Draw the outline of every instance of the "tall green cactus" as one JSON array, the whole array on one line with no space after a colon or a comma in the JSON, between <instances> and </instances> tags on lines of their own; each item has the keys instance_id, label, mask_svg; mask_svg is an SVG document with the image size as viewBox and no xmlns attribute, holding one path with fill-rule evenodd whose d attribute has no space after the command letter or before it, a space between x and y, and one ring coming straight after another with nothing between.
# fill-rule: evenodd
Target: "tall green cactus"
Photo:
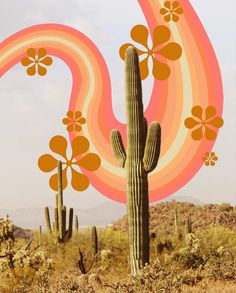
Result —
<instances>
[{"instance_id":1,"label":"tall green cactus","mask_svg":"<svg viewBox=\"0 0 236 293\"><path fill-rule=\"evenodd\" d=\"M53 231L59 242L64 242L67 240L71 239L73 232L73 208L70 208L69 213L69 221L68 230L66 230L66 206L63 205L63 199L62 178L62 164L60 160L58 163L58 194L56 194L55 203L56 201L56 208L54 208L54 214ZM45 209L45 213L46 223L48 231L50 234L52 233L49 210L47 206Z\"/></svg>"},{"instance_id":2,"label":"tall green cactus","mask_svg":"<svg viewBox=\"0 0 236 293\"><path fill-rule=\"evenodd\" d=\"M126 154L121 135L118 130L111 131L111 141L114 154L120 166L126 169L127 195L127 207L129 231L130 263L132 275L136 275L140 268L149 262L149 210L148 187L148 174L156 167L159 158L161 141L161 130L160 125L156 122L152 122L147 131L147 122L143 114L142 91L138 56L135 48L131 46L126 50L125 65L126 101L127 137L127 154Z\"/></svg>"}]
</instances>

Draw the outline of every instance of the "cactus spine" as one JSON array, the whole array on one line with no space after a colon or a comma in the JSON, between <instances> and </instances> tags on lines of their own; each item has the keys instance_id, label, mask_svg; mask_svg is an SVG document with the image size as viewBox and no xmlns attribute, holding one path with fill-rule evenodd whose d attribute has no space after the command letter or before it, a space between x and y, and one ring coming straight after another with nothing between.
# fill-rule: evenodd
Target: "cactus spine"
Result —
<instances>
[{"instance_id":1,"label":"cactus spine","mask_svg":"<svg viewBox=\"0 0 236 293\"><path fill-rule=\"evenodd\" d=\"M66 206L63 205L63 198L62 177L62 165L61 161L58 161L58 194L56 194L55 200L56 204L56 208L54 208L54 214L53 231L59 242L64 242L67 240L71 239L73 232L73 208L70 208L69 213L69 221L68 230L66 230ZM52 231L50 221L50 216L48 207L45 208L45 213L47 228L51 235Z\"/></svg>"},{"instance_id":2,"label":"cactus spine","mask_svg":"<svg viewBox=\"0 0 236 293\"><path fill-rule=\"evenodd\" d=\"M92 229L92 250L94 257L98 252L98 239L96 226L93 226Z\"/></svg>"},{"instance_id":3,"label":"cactus spine","mask_svg":"<svg viewBox=\"0 0 236 293\"><path fill-rule=\"evenodd\" d=\"M111 131L111 141L114 154L120 166L126 169L127 195L127 208L129 231L130 263L132 275L136 275L141 267L149 262L149 211L148 188L148 181L147 176L156 166L158 162L160 152L161 136L161 130L160 125L156 122L152 122L147 131L147 122L143 114L142 92L139 68L139 61L137 53L134 47L129 47L126 52L125 63L126 104L127 132L127 154L126 154L121 135L118 130Z\"/></svg>"}]
</instances>

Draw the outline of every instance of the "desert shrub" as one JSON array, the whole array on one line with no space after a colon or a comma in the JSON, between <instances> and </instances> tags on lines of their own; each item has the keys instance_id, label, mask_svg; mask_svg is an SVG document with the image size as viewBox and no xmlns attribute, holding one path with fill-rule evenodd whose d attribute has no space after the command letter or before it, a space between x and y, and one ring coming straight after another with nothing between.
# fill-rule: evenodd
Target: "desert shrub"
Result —
<instances>
[{"instance_id":1,"label":"desert shrub","mask_svg":"<svg viewBox=\"0 0 236 293\"><path fill-rule=\"evenodd\" d=\"M228 203L223 203L217 206L218 210L218 211L223 212L229 212L233 209L231 205Z\"/></svg>"},{"instance_id":2,"label":"desert shrub","mask_svg":"<svg viewBox=\"0 0 236 293\"><path fill-rule=\"evenodd\" d=\"M204 249L206 254L210 254L212 250L213 251L216 251L218 248L223 247L229 251L229 253L231 253L236 256L236 236L235 232L228 228L221 226L211 226L206 230L202 230L197 233L197 238L198 236L201 240L201 244Z\"/></svg>"}]
</instances>

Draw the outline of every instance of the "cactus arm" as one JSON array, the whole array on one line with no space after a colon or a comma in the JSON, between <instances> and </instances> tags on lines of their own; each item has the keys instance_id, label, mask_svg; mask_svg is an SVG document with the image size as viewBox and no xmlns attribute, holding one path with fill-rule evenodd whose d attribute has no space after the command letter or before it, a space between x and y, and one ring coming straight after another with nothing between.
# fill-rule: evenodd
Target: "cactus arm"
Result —
<instances>
[{"instance_id":1,"label":"cactus arm","mask_svg":"<svg viewBox=\"0 0 236 293\"><path fill-rule=\"evenodd\" d=\"M111 132L110 139L112 144L113 152L120 166L123 167L125 166L126 156L126 154L122 139L122 137L119 131L118 130L114 130Z\"/></svg>"},{"instance_id":2,"label":"cactus arm","mask_svg":"<svg viewBox=\"0 0 236 293\"><path fill-rule=\"evenodd\" d=\"M69 213L69 225L68 230L67 239L71 239L72 238L73 230L73 208L70 208Z\"/></svg>"},{"instance_id":3,"label":"cactus arm","mask_svg":"<svg viewBox=\"0 0 236 293\"><path fill-rule=\"evenodd\" d=\"M52 232L51 224L50 220L50 216L49 209L48 207L45 207L45 217L47 229L49 234L53 233Z\"/></svg>"},{"instance_id":4,"label":"cactus arm","mask_svg":"<svg viewBox=\"0 0 236 293\"><path fill-rule=\"evenodd\" d=\"M158 123L154 121L149 125L147 136L145 148L143 161L144 163L144 167L147 173L150 173L157 165L160 153L161 137L161 128L159 124Z\"/></svg>"}]
</instances>

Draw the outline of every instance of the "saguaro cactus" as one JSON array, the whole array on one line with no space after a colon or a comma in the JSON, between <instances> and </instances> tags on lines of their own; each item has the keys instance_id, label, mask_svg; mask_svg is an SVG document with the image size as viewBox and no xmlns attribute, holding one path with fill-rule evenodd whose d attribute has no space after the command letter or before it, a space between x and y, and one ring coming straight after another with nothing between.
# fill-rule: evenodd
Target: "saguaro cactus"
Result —
<instances>
[{"instance_id":1,"label":"saguaro cactus","mask_svg":"<svg viewBox=\"0 0 236 293\"><path fill-rule=\"evenodd\" d=\"M56 194L56 208L54 208L54 215L53 230L54 234L58 239L59 242L64 242L67 240L71 239L73 232L73 208L70 208L69 213L69 223L67 231L66 228L66 206L63 205L63 199L62 178L62 164L60 160L58 163L58 194ZM47 228L49 233L52 233L50 221L50 216L48 207L46 207L45 210L45 215Z\"/></svg>"},{"instance_id":2,"label":"saguaro cactus","mask_svg":"<svg viewBox=\"0 0 236 293\"><path fill-rule=\"evenodd\" d=\"M126 50L125 65L126 101L127 137L127 154L126 154L121 135L118 130L111 131L111 141L114 154L120 166L126 169L127 195L127 206L129 233L130 260L131 272L134 276L138 272L140 268L149 262L149 210L148 187L148 175L156 166L158 162L160 152L161 136L161 130L160 125L156 122L152 122L147 131L147 122L143 114L142 91L138 56L135 48L131 46Z\"/></svg>"}]
</instances>

